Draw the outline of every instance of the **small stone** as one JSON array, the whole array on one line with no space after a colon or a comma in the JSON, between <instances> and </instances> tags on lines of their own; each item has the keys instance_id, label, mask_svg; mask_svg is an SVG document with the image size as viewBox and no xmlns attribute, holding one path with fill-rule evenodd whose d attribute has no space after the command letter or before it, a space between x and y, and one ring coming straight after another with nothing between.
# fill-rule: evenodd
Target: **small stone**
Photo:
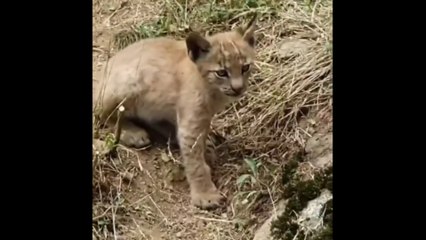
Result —
<instances>
[{"instance_id":1,"label":"small stone","mask_svg":"<svg viewBox=\"0 0 426 240\"><path fill-rule=\"evenodd\" d=\"M135 175L129 172L124 172L122 175L124 180L130 182L133 178L134 176Z\"/></svg>"},{"instance_id":2,"label":"small stone","mask_svg":"<svg viewBox=\"0 0 426 240\"><path fill-rule=\"evenodd\" d=\"M204 221L198 221L197 224L197 228L201 228L205 227L205 225Z\"/></svg>"},{"instance_id":3,"label":"small stone","mask_svg":"<svg viewBox=\"0 0 426 240\"><path fill-rule=\"evenodd\" d=\"M105 141L100 140L96 139L93 139L93 150L94 150L96 155L105 155L109 153L110 151L110 150L107 145Z\"/></svg>"},{"instance_id":4,"label":"small stone","mask_svg":"<svg viewBox=\"0 0 426 240\"><path fill-rule=\"evenodd\" d=\"M161 159L165 162L169 162L170 161L170 157L164 152L162 152L161 155Z\"/></svg>"},{"instance_id":5,"label":"small stone","mask_svg":"<svg viewBox=\"0 0 426 240\"><path fill-rule=\"evenodd\" d=\"M289 40L282 42L279 50L279 54L283 57L286 57L298 55L303 55L307 52L308 48L314 44L310 41L305 39L289 39Z\"/></svg>"},{"instance_id":6,"label":"small stone","mask_svg":"<svg viewBox=\"0 0 426 240\"><path fill-rule=\"evenodd\" d=\"M313 119L307 119L308 123L312 124L310 125L315 125L316 123L317 122Z\"/></svg>"},{"instance_id":7,"label":"small stone","mask_svg":"<svg viewBox=\"0 0 426 240\"><path fill-rule=\"evenodd\" d=\"M180 232L176 233L176 237L181 238L183 234L181 230Z\"/></svg>"}]
</instances>

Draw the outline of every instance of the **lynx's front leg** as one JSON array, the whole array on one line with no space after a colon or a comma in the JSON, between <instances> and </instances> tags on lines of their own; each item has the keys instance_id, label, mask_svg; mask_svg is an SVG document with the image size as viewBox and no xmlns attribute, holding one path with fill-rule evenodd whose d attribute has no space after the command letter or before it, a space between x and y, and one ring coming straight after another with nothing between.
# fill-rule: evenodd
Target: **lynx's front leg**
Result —
<instances>
[{"instance_id":1,"label":"lynx's front leg","mask_svg":"<svg viewBox=\"0 0 426 240\"><path fill-rule=\"evenodd\" d=\"M190 111L181 110L178 114L178 136L181 152L184 162L186 176L190 187L192 204L203 209L212 209L217 208L224 199L213 182L212 183L210 168L205 161L206 145L206 138L209 128L211 118L204 112L200 109L197 114L197 110L191 109Z\"/></svg>"}]
</instances>

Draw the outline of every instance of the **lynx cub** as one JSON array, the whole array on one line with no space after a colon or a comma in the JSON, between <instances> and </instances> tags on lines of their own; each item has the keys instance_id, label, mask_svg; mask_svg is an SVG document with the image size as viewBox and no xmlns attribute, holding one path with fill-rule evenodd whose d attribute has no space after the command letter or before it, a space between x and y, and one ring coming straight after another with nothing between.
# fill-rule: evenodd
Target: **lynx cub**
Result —
<instances>
[{"instance_id":1,"label":"lynx cub","mask_svg":"<svg viewBox=\"0 0 426 240\"><path fill-rule=\"evenodd\" d=\"M204 209L211 209L217 207L224 199L212 181L210 169L205 160L206 142L206 136L210 128L210 123L214 114L224 109L226 105L239 97L245 92L252 65L255 58L254 43L255 15L247 25L236 30L203 37L196 33L191 33L182 41L165 38L145 39L131 45L122 50L109 60L104 77L100 79L100 87L96 88L94 98L97 104L98 118L108 124L114 124L116 120L113 113L120 103L126 108L122 120L122 133L121 138L122 144L138 148L145 146L150 143L150 139L146 131L136 124L134 120L140 120L153 125L164 120L175 126L177 139L184 162L187 179L190 186L191 200L194 205Z\"/></svg>"}]
</instances>

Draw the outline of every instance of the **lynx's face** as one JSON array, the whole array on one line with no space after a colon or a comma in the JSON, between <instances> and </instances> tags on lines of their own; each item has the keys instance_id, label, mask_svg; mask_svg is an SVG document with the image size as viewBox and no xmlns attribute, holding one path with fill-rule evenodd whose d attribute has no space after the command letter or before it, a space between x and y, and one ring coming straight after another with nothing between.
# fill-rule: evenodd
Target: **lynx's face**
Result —
<instances>
[{"instance_id":1,"label":"lynx's face","mask_svg":"<svg viewBox=\"0 0 426 240\"><path fill-rule=\"evenodd\" d=\"M236 31L220 33L207 38L204 38L195 33L191 33L186 40L189 55L192 60L197 66L202 76L209 84L213 88L217 89L225 95L232 97L239 97L246 91L255 55L254 48L254 17L246 28L240 28Z\"/></svg>"},{"instance_id":2,"label":"lynx's face","mask_svg":"<svg viewBox=\"0 0 426 240\"><path fill-rule=\"evenodd\" d=\"M224 40L220 39L212 42L212 48L209 56L205 60L200 62L199 67L200 71L204 76L204 77L210 84L212 86L220 90L224 94L231 97L240 97L246 90L252 66L254 55L250 45L237 37L235 37L236 39L229 38Z\"/></svg>"}]
</instances>

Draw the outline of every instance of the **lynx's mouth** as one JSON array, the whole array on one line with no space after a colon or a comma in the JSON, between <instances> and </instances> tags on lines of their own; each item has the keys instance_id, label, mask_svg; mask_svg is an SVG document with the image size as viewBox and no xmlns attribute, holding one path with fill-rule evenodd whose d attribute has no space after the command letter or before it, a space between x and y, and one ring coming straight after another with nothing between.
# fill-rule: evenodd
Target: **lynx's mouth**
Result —
<instances>
[{"instance_id":1,"label":"lynx's mouth","mask_svg":"<svg viewBox=\"0 0 426 240\"><path fill-rule=\"evenodd\" d=\"M242 91L238 92L232 91L228 91L224 93L226 95L230 97L234 97L235 98L240 97L242 96L244 92Z\"/></svg>"},{"instance_id":2,"label":"lynx's mouth","mask_svg":"<svg viewBox=\"0 0 426 240\"><path fill-rule=\"evenodd\" d=\"M233 88L227 87L223 87L225 88L220 88L220 92L225 95L229 97L237 98L242 96L244 94L246 89L243 87L235 89Z\"/></svg>"}]
</instances>

